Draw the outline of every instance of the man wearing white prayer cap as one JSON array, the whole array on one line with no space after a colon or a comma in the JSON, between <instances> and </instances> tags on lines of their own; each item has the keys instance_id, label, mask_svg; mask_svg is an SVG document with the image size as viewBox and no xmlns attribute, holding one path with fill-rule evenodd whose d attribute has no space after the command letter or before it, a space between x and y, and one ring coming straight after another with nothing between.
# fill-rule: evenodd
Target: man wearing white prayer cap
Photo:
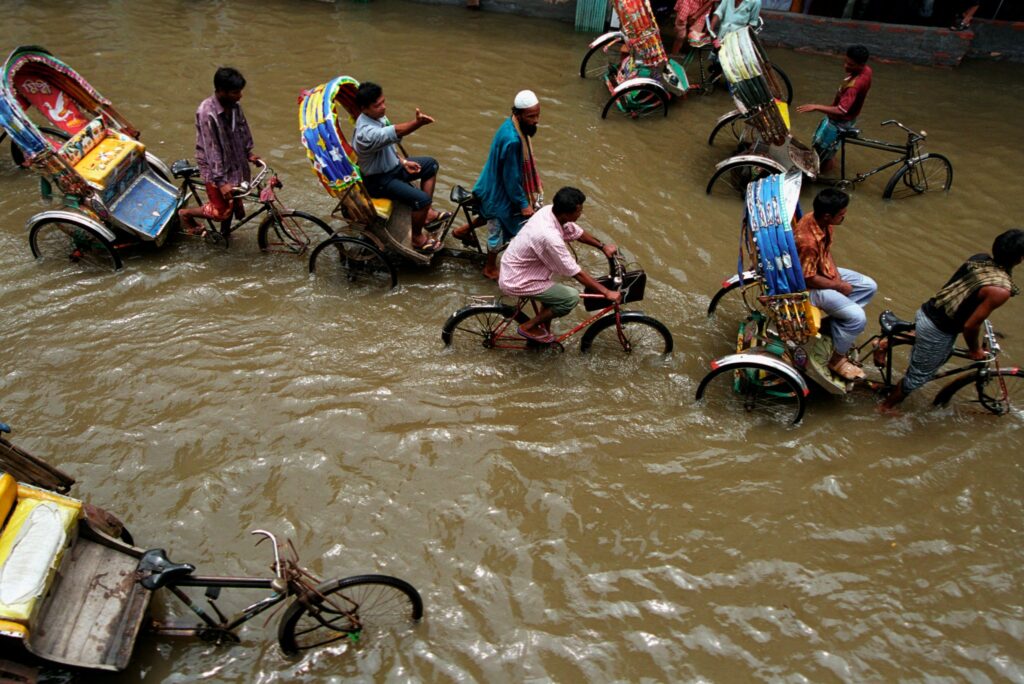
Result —
<instances>
[{"instance_id":1,"label":"man wearing white prayer cap","mask_svg":"<svg viewBox=\"0 0 1024 684\"><path fill-rule=\"evenodd\" d=\"M542 187L536 167L531 139L536 133L540 115L540 101L532 90L521 90L513 99L511 114L498 129L492 140L487 160L473 191L480 199L482 216L488 221L488 255L483 275L496 281L499 274L497 256L502 247L510 241L525 221L542 204ZM467 244L473 244L476 240L472 225L463 225L453 231L453 235Z\"/></svg>"}]
</instances>

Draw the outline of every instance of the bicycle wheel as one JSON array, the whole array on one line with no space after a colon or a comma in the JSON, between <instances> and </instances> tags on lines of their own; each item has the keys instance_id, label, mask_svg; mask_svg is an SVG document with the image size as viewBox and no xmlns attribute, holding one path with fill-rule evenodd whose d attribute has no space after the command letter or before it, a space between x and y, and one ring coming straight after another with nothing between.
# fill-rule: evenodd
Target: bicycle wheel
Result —
<instances>
[{"instance_id":1,"label":"bicycle wheel","mask_svg":"<svg viewBox=\"0 0 1024 684\"><path fill-rule=\"evenodd\" d=\"M449 317L443 326L441 338L446 347L452 347L458 350L468 350L476 348L493 348L499 331L515 336L515 331L512 326L521 324L530 319L521 311L516 311L515 307L505 304L495 304L491 305L472 305L459 310ZM515 315L515 321L510 323L502 330L505 321Z\"/></svg>"},{"instance_id":2,"label":"bicycle wheel","mask_svg":"<svg viewBox=\"0 0 1024 684\"><path fill-rule=\"evenodd\" d=\"M668 106L668 95L664 90L649 84L638 84L627 88L611 96L602 111L602 119L606 118L613 106L622 113L633 118L638 118L656 115L660 111L663 116L667 116Z\"/></svg>"},{"instance_id":3,"label":"bicycle wheel","mask_svg":"<svg viewBox=\"0 0 1024 684\"><path fill-rule=\"evenodd\" d=\"M747 186L751 182L779 172L775 167L768 163L748 160L727 163L713 174L706 187L706 194L710 195L714 192L720 194L743 197Z\"/></svg>"},{"instance_id":4,"label":"bicycle wheel","mask_svg":"<svg viewBox=\"0 0 1024 684\"><path fill-rule=\"evenodd\" d=\"M791 81L788 76L783 70L773 63L771 69L779 87L779 93L772 93L779 96L787 105L792 103L793 99L793 89Z\"/></svg>"},{"instance_id":5,"label":"bicycle wheel","mask_svg":"<svg viewBox=\"0 0 1024 684\"><path fill-rule=\"evenodd\" d=\"M696 392L696 400L717 413L745 414L769 422L782 424L799 422L805 411L805 390L794 376L784 371L775 365L756 360L745 360L740 362L724 363L714 368L703 378Z\"/></svg>"},{"instance_id":6,"label":"bicycle wheel","mask_svg":"<svg viewBox=\"0 0 1024 684\"><path fill-rule=\"evenodd\" d=\"M728 279L712 298L707 311L709 317L715 315L723 299L732 293L736 293L733 298L741 301L747 311L759 310L762 308L756 297L761 294L760 286L761 276L752 271L745 271L741 279L738 275L734 275Z\"/></svg>"},{"instance_id":7,"label":"bicycle wheel","mask_svg":"<svg viewBox=\"0 0 1024 684\"><path fill-rule=\"evenodd\" d=\"M365 286L370 289L393 289L397 284L397 271L381 250L367 240L355 237L335 235L317 245L310 256L309 271L332 281L345 281L353 285Z\"/></svg>"},{"instance_id":8,"label":"bicycle wheel","mask_svg":"<svg viewBox=\"0 0 1024 684\"><path fill-rule=\"evenodd\" d=\"M913 163L905 162L889 181L883 193L883 199L899 199L922 194L928 192L948 192L951 186L953 178L953 171L951 163L944 155L930 153L924 155L917 161Z\"/></svg>"},{"instance_id":9,"label":"bicycle wheel","mask_svg":"<svg viewBox=\"0 0 1024 684\"><path fill-rule=\"evenodd\" d=\"M284 653L292 655L344 639L359 641L365 631L404 627L422 618L423 606L421 597L413 586L401 579L382 575L362 575L325 582L318 586L315 595L294 600L282 616L278 631L279 644Z\"/></svg>"},{"instance_id":10,"label":"bicycle wheel","mask_svg":"<svg viewBox=\"0 0 1024 684\"><path fill-rule=\"evenodd\" d=\"M581 78L596 77L603 77L617 68L621 58L619 47L623 40L621 34L616 34L593 46L587 51L580 65L579 74Z\"/></svg>"},{"instance_id":11,"label":"bicycle wheel","mask_svg":"<svg viewBox=\"0 0 1024 684\"><path fill-rule=\"evenodd\" d=\"M720 118L710 133L708 140L708 145L714 145L717 137L721 134L734 148L744 138L747 128L747 122L742 113L738 111L734 111Z\"/></svg>"},{"instance_id":12,"label":"bicycle wheel","mask_svg":"<svg viewBox=\"0 0 1024 684\"><path fill-rule=\"evenodd\" d=\"M1011 368L994 371L981 371L965 375L946 385L935 398L933 403L937 406L945 406L955 400L958 404L971 405L976 404L996 415L1005 415L1009 413L1021 414L1024 408L1024 371L1017 368ZM969 391L961 393L963 388L973 388L973 393Z\"/></svg>"},{"instance_id":13,"label":"bicycle wheel","mask_svg":"<svg viewBox=\"0 0 1024 684\"><path fill-rule=\"evenodd\" d=\"M606 315L588 327L582 337L580 345L582 352L608 355L626 353L638 356L647 355L665 355L673 350L673 338L666 326L656 319L638 312L622 312L620 319L622 336L620 337L614 314Z\"/></svg>"},{"instance_id":14,"label":"bicycle wheel","mask_svg":"<svg viewBox=\"0 0 1024 684\"><path fill-rule=\"evenodd\" d=\"M279 212L272 211L263 219L258 228L257 236L259 248L263 251L284 252L295 254L303 254L315 237L325 234L328 238L334 235L334 231L323 221L319 218L301 211L288 210Z\"/></svg>"},{"instance_id":15,"label":"bicycle wheel","mask_svg":"<svg viewBox=\"0 0 1024 684\"><path fill-rule=\"evenodd\" d=\"M29 235L30 246L33 256L38 259L71 261L94 269L115 271L122 268L123 263L114 245L85 223L69 218L53 218L42 220L32 226Z\"/></svg>"}]
</instances>

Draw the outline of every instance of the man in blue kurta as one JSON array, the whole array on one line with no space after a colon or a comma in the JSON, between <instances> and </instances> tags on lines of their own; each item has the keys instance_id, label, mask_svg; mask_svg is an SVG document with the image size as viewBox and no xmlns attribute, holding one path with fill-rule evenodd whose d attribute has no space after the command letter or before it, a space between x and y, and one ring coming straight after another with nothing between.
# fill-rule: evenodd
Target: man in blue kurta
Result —
<instances>
[{"instance_id":1,"label":"man in blue kurta","mask_svg":"<svg viewBox=\"0 0 1024 684\"><path fill-rule=\"evenodd\" d=\"M498 129L491 143L488 158L473 191L480 198L483 217L488 220L488 255L483 274L493 280L497 280L499 273L497 262L498 251L515 236L526 219L532 215L541 201L541 183L536 170L531 139L536 132L540 114L539 100L532 91L524 90L516 95L511 114ZM472 230L472 226L464 226L454 232L455 237L460 239Z\"/></svg>"}]
</instances>

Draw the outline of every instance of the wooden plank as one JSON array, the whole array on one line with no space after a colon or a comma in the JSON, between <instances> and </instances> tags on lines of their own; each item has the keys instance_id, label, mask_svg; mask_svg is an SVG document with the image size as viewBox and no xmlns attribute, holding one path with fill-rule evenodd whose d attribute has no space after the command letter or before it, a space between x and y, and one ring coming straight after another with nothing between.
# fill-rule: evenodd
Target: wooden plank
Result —
<instances>
[{"instance_id":1,"label":"wooden plank","mask_svg":"<svg viewBox=\"0 0 1024 684\"><path fill-rule=\"evenodd\" d=\"M0 471L9 472L18 482L24 482L62 493L67 493L74 482L72 478L58 469L9 442L6 438L0 435Z\"/></svg>"},{"instance_id":2,"label":"wooden plank","mask_svg":"<svg viewBox=\"0 0 1024 684\"><path fill-rule=\"evenodd\" d=\"M36 655L52 661L76 666L109 670L122 670L127 666L152 594L136 583L137 558L79 536L63 562L58 581L45 602L26 643L27 649Z\"/></svg>"}]
</instances>

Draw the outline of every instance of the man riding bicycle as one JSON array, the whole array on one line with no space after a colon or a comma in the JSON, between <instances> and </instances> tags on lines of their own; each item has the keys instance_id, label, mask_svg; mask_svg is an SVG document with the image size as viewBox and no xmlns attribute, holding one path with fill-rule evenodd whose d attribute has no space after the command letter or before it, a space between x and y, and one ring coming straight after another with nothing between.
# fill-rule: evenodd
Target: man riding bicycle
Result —
<instances>
[{"instance_id":1,"label":"man riding bicycle","mask_svg":"<svg viewBox=\"0 0 1024 684\"><path fill-rule=\"evenodd\" d=\"M563 187L554 196L553 203L536 211L510 243L502 258L499 281L499 287L504 294L517 297L528 297L540 303L540 309L534 317L517 328L518 334L526 339L541 343L550 343L556 341L548 326L552 319L568 315L579 303L579 293L575 288L554 282L553 275L572 277L587 288L614 302L620 301L620 293L608 289L580 267L566 244L573 240L598 248L610 259L617 251L615 244L603 243L574 223L580 218L586 198L583 192L573 187Z\"/></svg>"}]
</instances>

